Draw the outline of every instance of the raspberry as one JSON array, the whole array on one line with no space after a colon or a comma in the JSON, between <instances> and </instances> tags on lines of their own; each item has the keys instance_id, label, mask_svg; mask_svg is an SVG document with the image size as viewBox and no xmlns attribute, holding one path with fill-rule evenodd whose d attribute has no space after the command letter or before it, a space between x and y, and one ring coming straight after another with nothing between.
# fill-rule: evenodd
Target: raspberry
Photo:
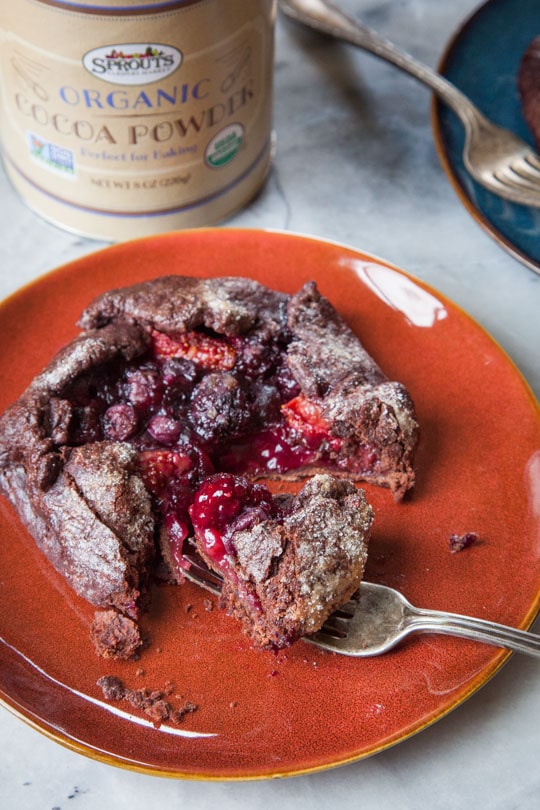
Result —
<instances>
[{"instance_id":1,"label":"raspberry","mask_svg":"<svg viewBox=\"0 0 540 810\"><path fill-rule=\"evenodd\" d=\"M224 473L219 473L207 479L198 490L193 503L189 510L195 532L207 554L218 563L222 563L226 555L234 552L227 531L238 525L238 519L248 513L253 513L254 520L263 520L276 514L277 508L268 489L262 485L254 484L242 477Z\"/></svg>"}]
</instances>

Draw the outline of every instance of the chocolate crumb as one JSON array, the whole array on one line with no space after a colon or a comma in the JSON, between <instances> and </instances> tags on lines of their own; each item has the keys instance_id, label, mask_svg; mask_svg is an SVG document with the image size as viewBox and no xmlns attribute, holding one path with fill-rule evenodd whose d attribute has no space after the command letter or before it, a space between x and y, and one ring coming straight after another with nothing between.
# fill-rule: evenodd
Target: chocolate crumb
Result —
<instances>
[{"instance_id":1,"label":"chocolate crumb","mask_svg":"<svg viewBox=\"0 0 540 810\"><path fill-rule=\"evenodd\" d=\"M190 702L186 701L182 707L178 709L174 710L171 719L176 725L182 722L186 715L192 713L198 709L198 705Z\"/></svg>"},{"instance_id":2,"label":"chocolate crumb","mask_svg":"<svg viewBox=\"0 0 540 810\"><path fill-rule=\"evenodd\" d=\"M125 689L123 684L120 679L115 676L104 676L97 681L97 685L101 687L105 698L112 701L119 701L123 699L125 694Z\"/></svg>"},{"instance_id":3,"label":"chocolate crumb","mask_svg":"<svg viewBox=\"0 0 540 810\"><path fill-rule=\"evenodd\" d=\"M173 707L167 699L174 689L173 683L168 682L163 690L151 689L147 687L134 690L124 686L121 680L115 676L110 675L98 679L97 684L101 688L106 699L117 702L122 700L128 702L132 707L144 711L157 729L164 722L168 721L176 724L180 723L187 714L197 711L198 705L187 701L179 708Z\"/></svg>"},{"instance_id":4,"label":"chocolate crumb","mask_svg":"<svg viewBox=\"0 0 540 810\"><path fill-rule=\"evenodd\" d=\"M478 541L479 537L476 532L467 532L462 535L452 534L449 539L450 551L452 553L457 553L469 547Z\"/></svg>"},{"instance_id":5,"label":"chocolate crumb","mask_svg":"<svg viewBox=\"0 0 540 810\"><path fill-rule=\"evenodd\" d=\"M214 607L214 603L209 599L204 599L204 602L203 602L205 610L209 612L212 612Z\"/></svg>"},{"instance_id":6,"label":"chocolate crumb","mask_svg":"<svg viewBox=\"0 0 540 810\"><path fill-rule=\"evenodd\" d=\"M120 659L136 659L138 651L142 644L139 628L135 620L112 609L96 611L91 628L91 639L98 654L104 657Z\"/></svg>"}]
</instances>

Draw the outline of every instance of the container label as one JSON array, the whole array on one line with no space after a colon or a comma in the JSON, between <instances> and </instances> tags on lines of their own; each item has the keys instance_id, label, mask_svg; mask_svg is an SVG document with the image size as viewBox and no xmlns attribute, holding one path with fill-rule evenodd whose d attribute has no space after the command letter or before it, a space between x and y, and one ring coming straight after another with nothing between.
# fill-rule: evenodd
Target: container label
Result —
<instances>
[{"instance_id":1,"label":"container label","mask_svg":"<svg viewBox=\"0 0 540 810\"><path fill-rule=\"evenodd\" d=\"M54 221L81 232L125 238L177 227L192 227L215 223L242 206L257 190L266 174L271 154L274 0L190 0L186 3L153 5L149 0L131 0L131 7L139 12L120 15L95 13L94 1L79 0L74 12L47 2L0 0L0 134L9 177L31 206Z\"/></svg>"}]
</instances>

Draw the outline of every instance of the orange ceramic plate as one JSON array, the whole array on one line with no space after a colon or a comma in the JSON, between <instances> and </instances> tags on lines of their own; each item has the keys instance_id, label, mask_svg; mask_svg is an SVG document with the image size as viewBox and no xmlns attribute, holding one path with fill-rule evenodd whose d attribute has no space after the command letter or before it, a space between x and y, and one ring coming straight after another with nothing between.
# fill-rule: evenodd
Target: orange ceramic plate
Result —
<instances>
[{"instance_id":1,"label":"orange ceramic plate","mask_svg":"<svg viewBox=\"0 0 540 810\"><path fill-rule=\"evenodd\" d=\"M76 334L75 320L92 297L104 290L169 273L248 276L290 293L310 278L318 282L390 377L405 382L415 399L422 428L416 492L407 502L396 505L388 491L366 487L376 513L367 577L398 588L416 604L476 615L525 629L537 613L539 597L540 418L537 403L516 368L480 327L443 297L383 261L342 246L279 233L218 229L178 233L115 246L60 268L17 293L1 305L0 407L12 401L58 348ZM508 655L494 647L446 637L420 636L381 658L357 660L324 653L302 642L279 654L252 650L235 621L205 604L206 595L192 586L157 588L144 627L152 642L138 662L111 663L96 657L88 638L93 609L73 594L42 557L3 498L0 509L0 693L5 706L56 741L97 759L154 774L190 778L245 779L304 773L360 759L407 738L459 705L495 673ZM117 674L127 686L160 688L173 682L172 703L191 700L200 707L179 726L153 727L146 717L123 704L107 703L95 681L106 674ZM477 531L482 541L457 555L449 552L449 534Z\"/></svg>"}]
</instances>

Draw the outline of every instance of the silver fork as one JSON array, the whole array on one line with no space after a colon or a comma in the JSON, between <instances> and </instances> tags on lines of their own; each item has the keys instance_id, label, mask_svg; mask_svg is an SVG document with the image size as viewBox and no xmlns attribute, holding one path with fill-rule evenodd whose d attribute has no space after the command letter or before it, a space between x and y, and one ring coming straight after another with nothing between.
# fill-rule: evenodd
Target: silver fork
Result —
<instances>
[{"instance_id":1,"label":"silver fork","mask_svg":"<svg viewBox=\"0 0 540 810\"><path fill-rule=\"evenodd\" d=\"M303 640L329 651L353 657L372 657L387 652L413 633L436 633L457 636L540 657L540 636L492 622L451 613L413 607L398 591L383 585L362 581L357 598L350 601L331 616L319 631ZM216 595L220 595L222 580L196 557L187 553L186 558L191 564L189 569L183 572L187 579Z\"/></svg>"},{"instance_id":2,"label":"silver fork","mask_svg":"<svg viewBox=\"0 0 540 810\"><path fill-rule=\"evenodd\" d=\"M284 14L305 25L360 47L391 63L429 87L458 115L464 125L466 134L463 156L465 167L476 181L498 195L514 202L531 206L540 206L540 157L523 141L511 132L496 125L486 118L464 94L442 76L423 64L371 29L346 14L329 0L277 0Z\"/></svg>"}]
</instances>

